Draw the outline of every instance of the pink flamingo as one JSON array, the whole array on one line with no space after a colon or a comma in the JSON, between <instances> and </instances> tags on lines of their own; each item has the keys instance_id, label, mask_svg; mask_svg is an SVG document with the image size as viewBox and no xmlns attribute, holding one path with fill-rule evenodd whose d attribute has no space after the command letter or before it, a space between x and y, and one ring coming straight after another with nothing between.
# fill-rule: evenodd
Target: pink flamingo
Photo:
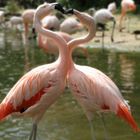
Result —
<instances>
[{"instance_id":1,"label":"pink flamingo","mask_svg":"<svg viewBox=\"0 0 140 140\"><path fill-rule=\"evenodd\" d=\"M127 12L129 11L133 11L136 10L136 6L133 0L122 0L121 5L121 15L119 25L119 31L122 31L122 22L124 18L125 17Z\"/></svg>"},{"instance_id":2,"label":"pink flamingo","mask_svg":"<svg viewBox=\"0 0 140 140\"><path fill-rule=\"evenodd\" d=\"M13 87L9 92L0 105L0 120L4 119L5 118L10 115L15 114L19 116L30 117L33 119L33 126L31 134L29 140L34 139L32 140L36 140L37 125L40 120L45 112L51 104L52 104L56 101L63 91L65 87L65 86L67 71L68 58L67 60L68 52L68 50L67 45L63 38L61 37L57 34L42 27L41 26L41 19L47 15L54 9L62 10L60 9L60 5L59 5L55 3L50 4L46 3L44 3L37 8L34 19L34 24L37 32L38 32L51 38L58 43L59 51L59 56L57 60L54 63L43 65L33 69L27 73L22 77L20 79Z\"/></svg>"},{"instance_id":3,"label":"pink flamingo","mask_svg":"<svg viewBox=\"0 0 140 140\"><path fill-rule=\"evenodd\" d=\"M60 31L65 32L71 34L72 34L82 29L83 29L83 28L82 24L78 22L75 18L71 17L70 17L66 19L60 24Z\"/></svg>"},{"instance_id":4,"label":"pink flamingo","mask_svg":"<svg viewBox=\"0 0 140 140\"><path fill-rule=\"evenodd\" d=\"M32 25L33 24L33 20L35 12L35 9L26 9L22 14L23 21L25 32L25 37L27 38L28 37L29 29L29 25Z\"/></svg>"},{"instance_id":5,"label":"pink flamingo","mask_svg":"<svg viewBox=\"0 0 140 140\"><path fill-rule=\"evenodd\" d=\"M104 112L109 111L114 113L118 116L122 118L130 124L130 125L134 130L135 131L139 131L139 129L131 114L129 105L127 103L122 96L118 88L112 80L102 72L97 69L87 66L82 66L74 64L73 60L72 59L72 52L77 45L85 43L89 41L95 36L95 32L96 28L95 27L95 23L94 19L89 16L79 12L80 11L74 10L73 11L69 11L69 13L74 13L79 20L88 28L89 32L85 37L78 38L70 41L69 43L68 41L69 53L69 69L67 77L68 86L71 90L74 96L77 100L84 110L89 122L90 122L91 130L93 138L94 139L95 139L95 135L93 135L93 128L91 122L93 118L93 113L98 112L101 114L101 112Z\"/></svg>"},{"instance_id":6,"label":"pink flamingo","mask_svg":"<svg viewBox=\"0 0 140 140\"><path fill-rule=\"evenodd\" d=\"M51 30L59 30L60 26L60 20L54 15L49 15L47 16L42 19L42 23L43 27Z\"/></svg>"},{"instance_id":7,"label":"pink flamingo","mask_svg":"<svg viewBox=\"0 0 140 140\"><path fill-rule=\"evenodd\" d=\"M48 37L41 35L43 34L38 34L38 43L39 47L40 47L47 53L54 54L54 55L58 54L58 50L57 43L51 40L53 39L49 38L46 38ZM72 37L67 33L58 31L56 32L54 33L56 33L60 36L67 42L68 42L74 38ZM81 49L86 57L88 57L88 52L86 48L82 45L78 45L80 46L77 46L77 48Z\"/></svg>"}]
</instances>

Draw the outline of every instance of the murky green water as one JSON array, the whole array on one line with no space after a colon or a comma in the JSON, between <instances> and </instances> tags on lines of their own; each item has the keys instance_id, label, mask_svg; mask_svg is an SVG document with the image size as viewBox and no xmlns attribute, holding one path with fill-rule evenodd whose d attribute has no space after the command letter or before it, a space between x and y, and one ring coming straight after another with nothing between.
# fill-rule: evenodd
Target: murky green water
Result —
<instances>
[{"instance_id":1,"label":"murky green water","mask_svg":"<svg viewBox=\"0 0 140 140\"><path fill-rule=\"evenodd\" d=\"M120 89L125 99L129 99L133 115L140 127L140 53L124 53L104 51L97 49L89 49L90 54L90 58L86 61L84 57L74 57L75 61L79 64L83 64L88 65L95 67L99 69L105 73L113 79ZM34 41L30 41L25 47L22 40L22 35L19 33L17 33L5 31L0 33L0 100L2 100L17 80L25 73L32 68L45 63L51 62L50 56L46 54L36 46ZM89 124L81 108L74 99L68 90L66 90L63 96L52 106L48 110L39 125L38 134L38 140L91 140ZM5 121L0 123L0 140L24 140L28 139L29 134L31 127L31 119L14 118L10 118ZM140 140L140 134L134 133L128 125L128 124L121 120L113 114L106 114L105 117L107 128L108 133L111 140ZM101 120L99 116L95 115L94 122L94 128L95 126L97 140L104 140L104 133L102 124Z\"/></svg>"}]
</instances>

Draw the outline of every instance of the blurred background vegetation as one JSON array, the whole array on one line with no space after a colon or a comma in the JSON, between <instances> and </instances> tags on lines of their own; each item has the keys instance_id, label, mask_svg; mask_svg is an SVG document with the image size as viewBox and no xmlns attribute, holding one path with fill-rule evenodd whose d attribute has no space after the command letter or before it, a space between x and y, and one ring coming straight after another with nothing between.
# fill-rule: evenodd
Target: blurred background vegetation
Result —
<instances>
[{"instance_id":1,"label":"blurred background vegetation","mask_svg":"<svg viewBox=\"0 0 140 140\"><path fill-rule=\"evenodd\" d=\"M79 10L86 10L93 7L96 9L100 8L107 7L108 4L112 2L116 2L118 9L120 9L120 6L121 0L45 0L48 2L55 2L55 1L60 3L64 5L66 6L64 7L70 7L75 8ZM30 8L35 8L40 4L46 1L44 0L0 0L0 7L6 7L6 10L9 12L14 13L12 12L17 12L18 10ZM136 9L135 14L138 13L140 13L140 0L134 0L137 6L137 11Z\"/></svg>"}]
</instances>

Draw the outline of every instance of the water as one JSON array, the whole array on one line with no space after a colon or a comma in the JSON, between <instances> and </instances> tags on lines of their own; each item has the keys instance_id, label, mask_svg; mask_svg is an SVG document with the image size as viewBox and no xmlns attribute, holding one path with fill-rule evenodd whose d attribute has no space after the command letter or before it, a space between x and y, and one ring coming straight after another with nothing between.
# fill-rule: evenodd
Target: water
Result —
<instances>
[{"instance_id":1,"label":"water","mask_svg":"<svg viewBox=\"0 0 140 140\"><path fill-rule=\"evenodd\" d=\"M87 60L83 57L74 57L74 60L79 64L87 65L98 68L112 78L117 85L120 89L125 99L129 99L133 115L140 127L140 83L140 62L139 64L140 57L140 53L131 52L131 53L107 51L103 51L99 49L89 49L90 58ZM22 40L22 34L20 33L6 31L0 33L0 96L0 100L2 100L10 89L14 84L21 76L32 68L42 64L48 63L52 61L51 56L46 54L41 50L39 49L34 41L31 41L25 46ZM81 108L77 103L70 93L67 88L65 92L60 98L57 102L48 109L45 115L39 125L38 134L38 140L91 140L89 124ZM0 140L27 140L30 132L31 126L31 119L15 118L10 118L0 123ZM140 134L134 133L127 123L121 120L113 114L105 114L105 118L107 130L110 140L140 140ZM98 115L95 115L93 124L95 129L96 133L97 140L104 140L104 132L101 120Z\"/></svg>"}]
</instances>

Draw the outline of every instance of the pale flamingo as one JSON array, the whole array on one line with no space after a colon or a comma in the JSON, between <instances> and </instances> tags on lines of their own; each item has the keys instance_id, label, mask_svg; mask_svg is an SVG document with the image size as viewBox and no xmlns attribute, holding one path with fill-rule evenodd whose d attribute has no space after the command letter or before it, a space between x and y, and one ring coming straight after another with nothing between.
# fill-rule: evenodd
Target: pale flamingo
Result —
<instances>
[{"instance_id":1,"label":"pale flamingo","mask_svg":"<svg viewBox=\"0 0 140 140\"><path fill-rule=\"evenodd\" d=\"M51 40L53 39L49 38L46 38L48 37L41 35L43 34L38 34L38 43L39 47L40 47L47 53L54 54L54 55L58 54L58 50L57 43ZM56 33L60 36L67 42L68 42L74 38L72 37L67 33L58 31L54 32ZM86 49L83 45L80 45L76 47L80 49L81 49L86 57L88 57L88 53L87 48Z\"/></svg>"},{"instance_id":2,"label":"pale flamingo","mask_svg":"<svg viewBox=\"0 0 140 140\"><path fill-rule=\"evenodd\" d=\"M59 30L60 26L60 20L54 15L49 15L47 16L42 19L42 23L43 27L51 30Z\"/></svg>"},{"instance_id":3,"label":"pale flamingo","mask_svg":"<svg viewBox=\"0 0 140 140\"><path fill-rule=\"evenodd\" d=\"M29 30L29 25L33 25L33 21L34 15L36 10L34 9L25 9L27 10L23 11L22 15L24 27L25 33L25 37L28 38Z\"/></svg>"},{"instance_id":4,"label":"pale flamingo","mask_svg":"<svg viewBox=\"0 0 140 140\"><path fill-rule=\"evenodd\" d=\"M12 16L10 19L11 27L13 28L15 26L17 30L17 26L22 24L23 22L23 18L21 17L16 16Z\"/></svg>"},{"instance_id":5,"label":"pale flamingo","mask_svg":"<svg viewBox=\"0 0 140 140\"><path fill-rule=\"evenodd\" d=\"M112 43L114 40L114 33L115 25L116 23L115 18L111 12L107 9L103 8L104 9L100 9L95 12L94 17L95 20L97 25L98 26L102 28L102 47L104 47L104 38L105 24L109 21L113 21L113 26L111 35L111 39Z\"/></svg>"},{"instance_id":6,"label":"pale flamingo","mask_svg":"<svg viewBox=\"0 0 140 140\"><path fill-rule=\"evenodd\" d=\"M135 11L136 10L136 6L134 1L132 0L122 0L121 3L121 14L119 24L119 31L122 31L123 27L122 29L122 22L124 18L125 17L127 12L130 11Z\"/></svg>"},{"instance_id":7,"label":"pale flamingo","mask_svg":"<svg viewBox=\"0 0 140 140\"><path fill-rule=\"evenodd\" d=\"M83 29L83 28L82 24L77 21L74 17L70 17L66 19L60 24L60 31L65 32L69 34L72 34L77 32L78 31Z\"/></svg>"},{"instance_id":8,"label":"pale flamingo","mask_svg":"<svg viewBox=\"0 0 140 140\"><path fill-rule=\"evenodd\" d=\"M109 4L107 8L113 15L116 11L117 7L116 8L116 4L117 3L113 2Z\"/></svg>"},{"instance_id":9,"label":"pale flamingo","mask_svg":"<svg viewBox=\"0 0 140 140\"><path fill-rule=\"evenodd\" d=\"M57 34L42 27L41 24L41 19L47 15L54 9L62 10L61 9L60 5L53 3L52 4L44 3L37 8L34 19L34 24L37 32L41 33L51 38L58 43L59 51L59 56L56 62L49 64L43 65L33 69L24 75L13 87L9 92L0 105L0 120L4 119L5 118L10 115L14 114L18 116L22 116L31 117L33 120L33 127L29 140L36 140L37 125L43 115L50 105L54 103L64 90L65 86L67 71L68 58L67 60L68 52L68 48L65 46L67 45L63 38L62 38Z\"/></svg>"},{"instance_id":10,"label":"pale flamingo","mask_svg":"<svg viewBox=\"0 0 140 140\"><path fill-rule=\"evenodd\" d=\"M106 75L102 72L97 69L87 66L82 66L74 64L73 60L72 59L72 52L77 45L85 43L91 40L95 35L96 26L95 23L94 19L87 15L83 14L76 10L72 10L68 13L74 13L79 20L88 28L89 32L85 37L78 38L70 41L69 43L68 41L69 53L69 69L67 77L68 86L71 90L74 96L77 100L84 110L89 122L90 122L91 129L92 134L93 134L93 128L91 122L93 118L93 113L97 112L101 115L101 112L109 111L114 113L118 116L122 118L130 124L130 125L134 130L135 131L139 131L139 129L131 114L129 104L128 106L127 102L122 96L118 88L112 80ZM92 135L94 139L95 139L95 135Z\"/></svg>"}]
</instances>

